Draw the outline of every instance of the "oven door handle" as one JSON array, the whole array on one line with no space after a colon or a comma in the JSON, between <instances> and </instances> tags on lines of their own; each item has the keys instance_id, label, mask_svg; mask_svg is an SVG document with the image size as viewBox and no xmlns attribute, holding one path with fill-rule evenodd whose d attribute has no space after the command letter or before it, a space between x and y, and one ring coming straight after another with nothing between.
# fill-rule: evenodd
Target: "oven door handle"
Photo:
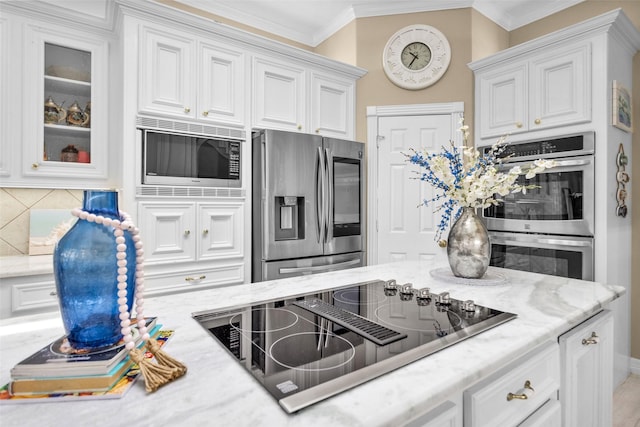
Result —
<instances>
[{"instance_id":1,"label":"oven door handle","mask_svg":"<svg viewBox=\"0 0 640 427\"><path fill-rule=\"evenodd\" d=\"M556 167L560 167L579 166L588 165L592 163L592 160L588 159L576 159L572 160L556 160L555 163Z\"/></svg>"},{"instance_id":2,"label":"oven door handle","mask_svg":"<svg viewBox=\"0 0 640 427\"><path fill-rule=\"evenodd\" d=\"M547 171L552 171L559 168L567 167L584 166L592 164L592 159L571 159L567 160L555 160L555 165L551 168L547 169ZM510 169L515 163L504 163L497 169L500 171L504 171ZM532 166L534 162L524 162L519 164L526 167ZM525 175L526 171L522 171L522 175Z\"/></svg>"},{"instance_id":3,"label":"oven door handle","mask_svg":"<svg viewBox=\"0 0 640 427\"><path fill-rule=\"evenodd\" d=\"M559 239L548 238L530 239L515 240L506 238L502 238L494 236L490 236L490 242L498 244L513 245L522 246L523 244L534 243L539 243L543 244L563 246L574 247L588 247L592 246L592 243L587 241L579 241Z\"/></svg>"}]
</instances>

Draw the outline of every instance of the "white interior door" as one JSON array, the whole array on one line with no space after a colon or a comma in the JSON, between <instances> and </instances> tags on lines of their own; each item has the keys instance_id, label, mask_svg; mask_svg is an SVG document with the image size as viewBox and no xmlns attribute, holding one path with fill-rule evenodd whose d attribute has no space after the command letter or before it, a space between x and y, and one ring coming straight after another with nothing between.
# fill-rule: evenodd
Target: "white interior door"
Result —
<instances>
[{"instance_id":1,"label":"white interior door","mask_svg":"<svg viewBox=\"0 0 640 427\"><path fill-rule=\"evenodd\" d=\"M432 207L419 206L423 200L432 198L435 194L431 184L420 181L414 171L419 171L418 167L409 163L405 154L410 154L412 148L418 150L439 151L451 141L460 146L462 139L457 130L462 111L462 103L445 104L442 112L432 106L440 106L444 104L433 104L422 114L407 114L402 110L394 115L385 114L376 116L374 128L373 121L369 122L369 132L376 131L375 147L369 147L369 219L369 264L381 263L405 260L425 260L444 261L446 257L446 248L440 247L435 237L440 216Z\"/></svg>"}]
</instances>

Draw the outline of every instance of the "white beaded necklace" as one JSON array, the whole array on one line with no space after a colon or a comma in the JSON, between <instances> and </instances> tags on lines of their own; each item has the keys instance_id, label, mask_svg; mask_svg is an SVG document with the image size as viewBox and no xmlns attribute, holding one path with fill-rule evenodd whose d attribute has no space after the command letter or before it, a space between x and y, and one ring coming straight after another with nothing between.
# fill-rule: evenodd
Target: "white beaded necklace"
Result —
<instances>
[{"instance_id":1,"label":"white beaded necklace","mask_svg":"<svg viewBox=\"0 0 640 427\"><path fill-rule=\"evenodd\" d=\"M159 387L184 375L187 371L187 367L162 351L158 343L149 335L143 313L144 272L143 271L144 251L138 228L134 224L130 215L120 210L119 215L123 220L109 218L87 212L79 208L72 209L72 214L80 219L114 228L113 232L116 244L117 274L117 293L119 309L119 316L124 345L132 360L138 365L145 382L145 387L148 392L153 392ZM136 347L132 332L130 314L127 303L127 275L128 271L126 255L127 244L124 235L125 230L130 232L136 251L135 290L134 295L137 326L142 340L146 343L146 347L153 355L158 363L152 363L147 359L142 351Z\"/></svg>"},{"instance_id":2,"label":"white beaded necklace","mask_svg":"<svg viewBox=\"0 0 640 427\"><path fill-rule=\"evenodd\" d=\"M126 256L126 243L123 230L128 230L132 237L136 249L135 298L137 324L142 340L146 342L150 337L147 330L143 312L144 273L143 268L144 255L143 244L139 235L139 229L135 227L130 215L120 210L119 215L122 221L87 212L79 208L74 208L71 213L80 219L113 228L117 251L116 256L118 269L117 284L117 291L121 332L126 349L130 351L135 347L131 326L130 314L127 304L127 274L128 270Z\"/></svg>"}]
</instances>

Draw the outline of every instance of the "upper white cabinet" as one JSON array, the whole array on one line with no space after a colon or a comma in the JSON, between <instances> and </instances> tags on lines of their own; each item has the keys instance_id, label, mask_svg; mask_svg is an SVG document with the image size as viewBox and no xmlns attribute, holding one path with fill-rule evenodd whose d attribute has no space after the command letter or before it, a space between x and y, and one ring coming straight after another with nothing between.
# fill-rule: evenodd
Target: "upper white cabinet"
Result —
<instances>
[{"instance_id":1,"label":"upper white cabinet","mask_svg":"<svg viewBox=\"0 0 640 427\"><path fill-rule=\"evenodd\" d=\"M166 31L166 28L157 28L146 26L141 26L140 44L141 52L139 86L139 110L153 112L185 118L194 118L196 113L196 106L195 51L195 40L187 35L183 35L176 31Z\"/></svg>"},{"instance_id":2,"label":"upper white cabinet","mask_svg":"<svg viewBox=\"0 0 640 427\"><path fill-rule=\"evenodd\" d=\"M273 128L306 133L312 133L344 139L352 139L354 135L355 80L326 72L308 70L296 63L279 61L262 57L255 57L253 65L254 90L253 97L253 126L261 128Z\"/></svg>"},{"instance_id":3,"label":"upper white cabinet","mask_svg":"<svg viewBox=\"0 0 640 427\"><path fill-rule=\"evenodd\" d=\"M253 63L254 92L253 97L253 112L254 118L253 123L255 127L273 128L308 132L307 115L306 74L304 68L291 64L260 57L255 57Z\"/></svg>"},{"instance_id":4,"label":"upper white cabinet","mask_svg":"<svg viewBox=\"0 0 640 427\"><path fill-rule=\"evenodd\" d=\"M166 115L177 118L242 125L244 124L244 54L229 47L176 30L157 27L143 23L140 28L141 54L139 85L139 112Z\"/></svg>"},{"instance_id":5,"label":"upper white cabinet","mask_svg":"<svg viewBox=\"0 0 640 427\"><path fill-rule=\"evenodd\" d=\"M11 37L2 37L2 50L5 57L23 56L24 60L14 62L10 68L3 64L2 81L2 110L3 122L0 172L5 186L83 188L107 185L109 164L108 145L111 132L108 119L109 99L107 90L109 79L108 65L109 39L98 32L90 33L51 23L4 14L2 29L11 29ZM6 146L16 140L21 141L20 145ZM14 43L6 43L14 37Z\"/></svg>"},{"instance_id":6,"label":"upper white cabinet","mask_svg":"<svg viewBox=\"0 0 640 427\"><path fill-rule=\"evenodd\" d=\"M310 131L321 135L351 140L354 136L354 125L355 81L325 74L314 72L311 77L311 94Z\"/></svg>"},{"instance_id":7,"label":"upper white cabinet","mask_svg":"<svg viewBox=\"0 0 640 427\"><path fill-rule=\"evenodd\" d=\"M503 61L476 72L476 113L481 139L498 137L504 135L538 130L591 121L591 42L585 41L579 43L554 49L525 59L520 58L510 61Z\"/></svg>"}]
</instances>

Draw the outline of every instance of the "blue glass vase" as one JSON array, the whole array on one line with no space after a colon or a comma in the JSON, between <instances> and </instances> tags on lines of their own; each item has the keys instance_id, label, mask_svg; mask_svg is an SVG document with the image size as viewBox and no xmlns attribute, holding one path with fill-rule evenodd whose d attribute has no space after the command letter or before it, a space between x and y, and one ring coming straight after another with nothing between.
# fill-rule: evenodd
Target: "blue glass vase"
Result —
<instances>
[{"instance_id":1,"label":"blue glass vase","mask_svg":"<svg viewBox=\"0 0 640 427\"><path fill-rule=\"evenodd\" d=\"M62 319L68 339L74 349L96 349L114 345L122 338L119 314L116 247L114 227L78 219L71 229L61 238L54 249L53 260L54 274ZM84 194L83 207L84 211L108 218L121 220L118 209L118 196L116 191L106 190L85 190ZM132 308L134 295L136 251L131 234L125 230L127 269L127 302L130 313Z\"/></svg>"}]
</instances>

